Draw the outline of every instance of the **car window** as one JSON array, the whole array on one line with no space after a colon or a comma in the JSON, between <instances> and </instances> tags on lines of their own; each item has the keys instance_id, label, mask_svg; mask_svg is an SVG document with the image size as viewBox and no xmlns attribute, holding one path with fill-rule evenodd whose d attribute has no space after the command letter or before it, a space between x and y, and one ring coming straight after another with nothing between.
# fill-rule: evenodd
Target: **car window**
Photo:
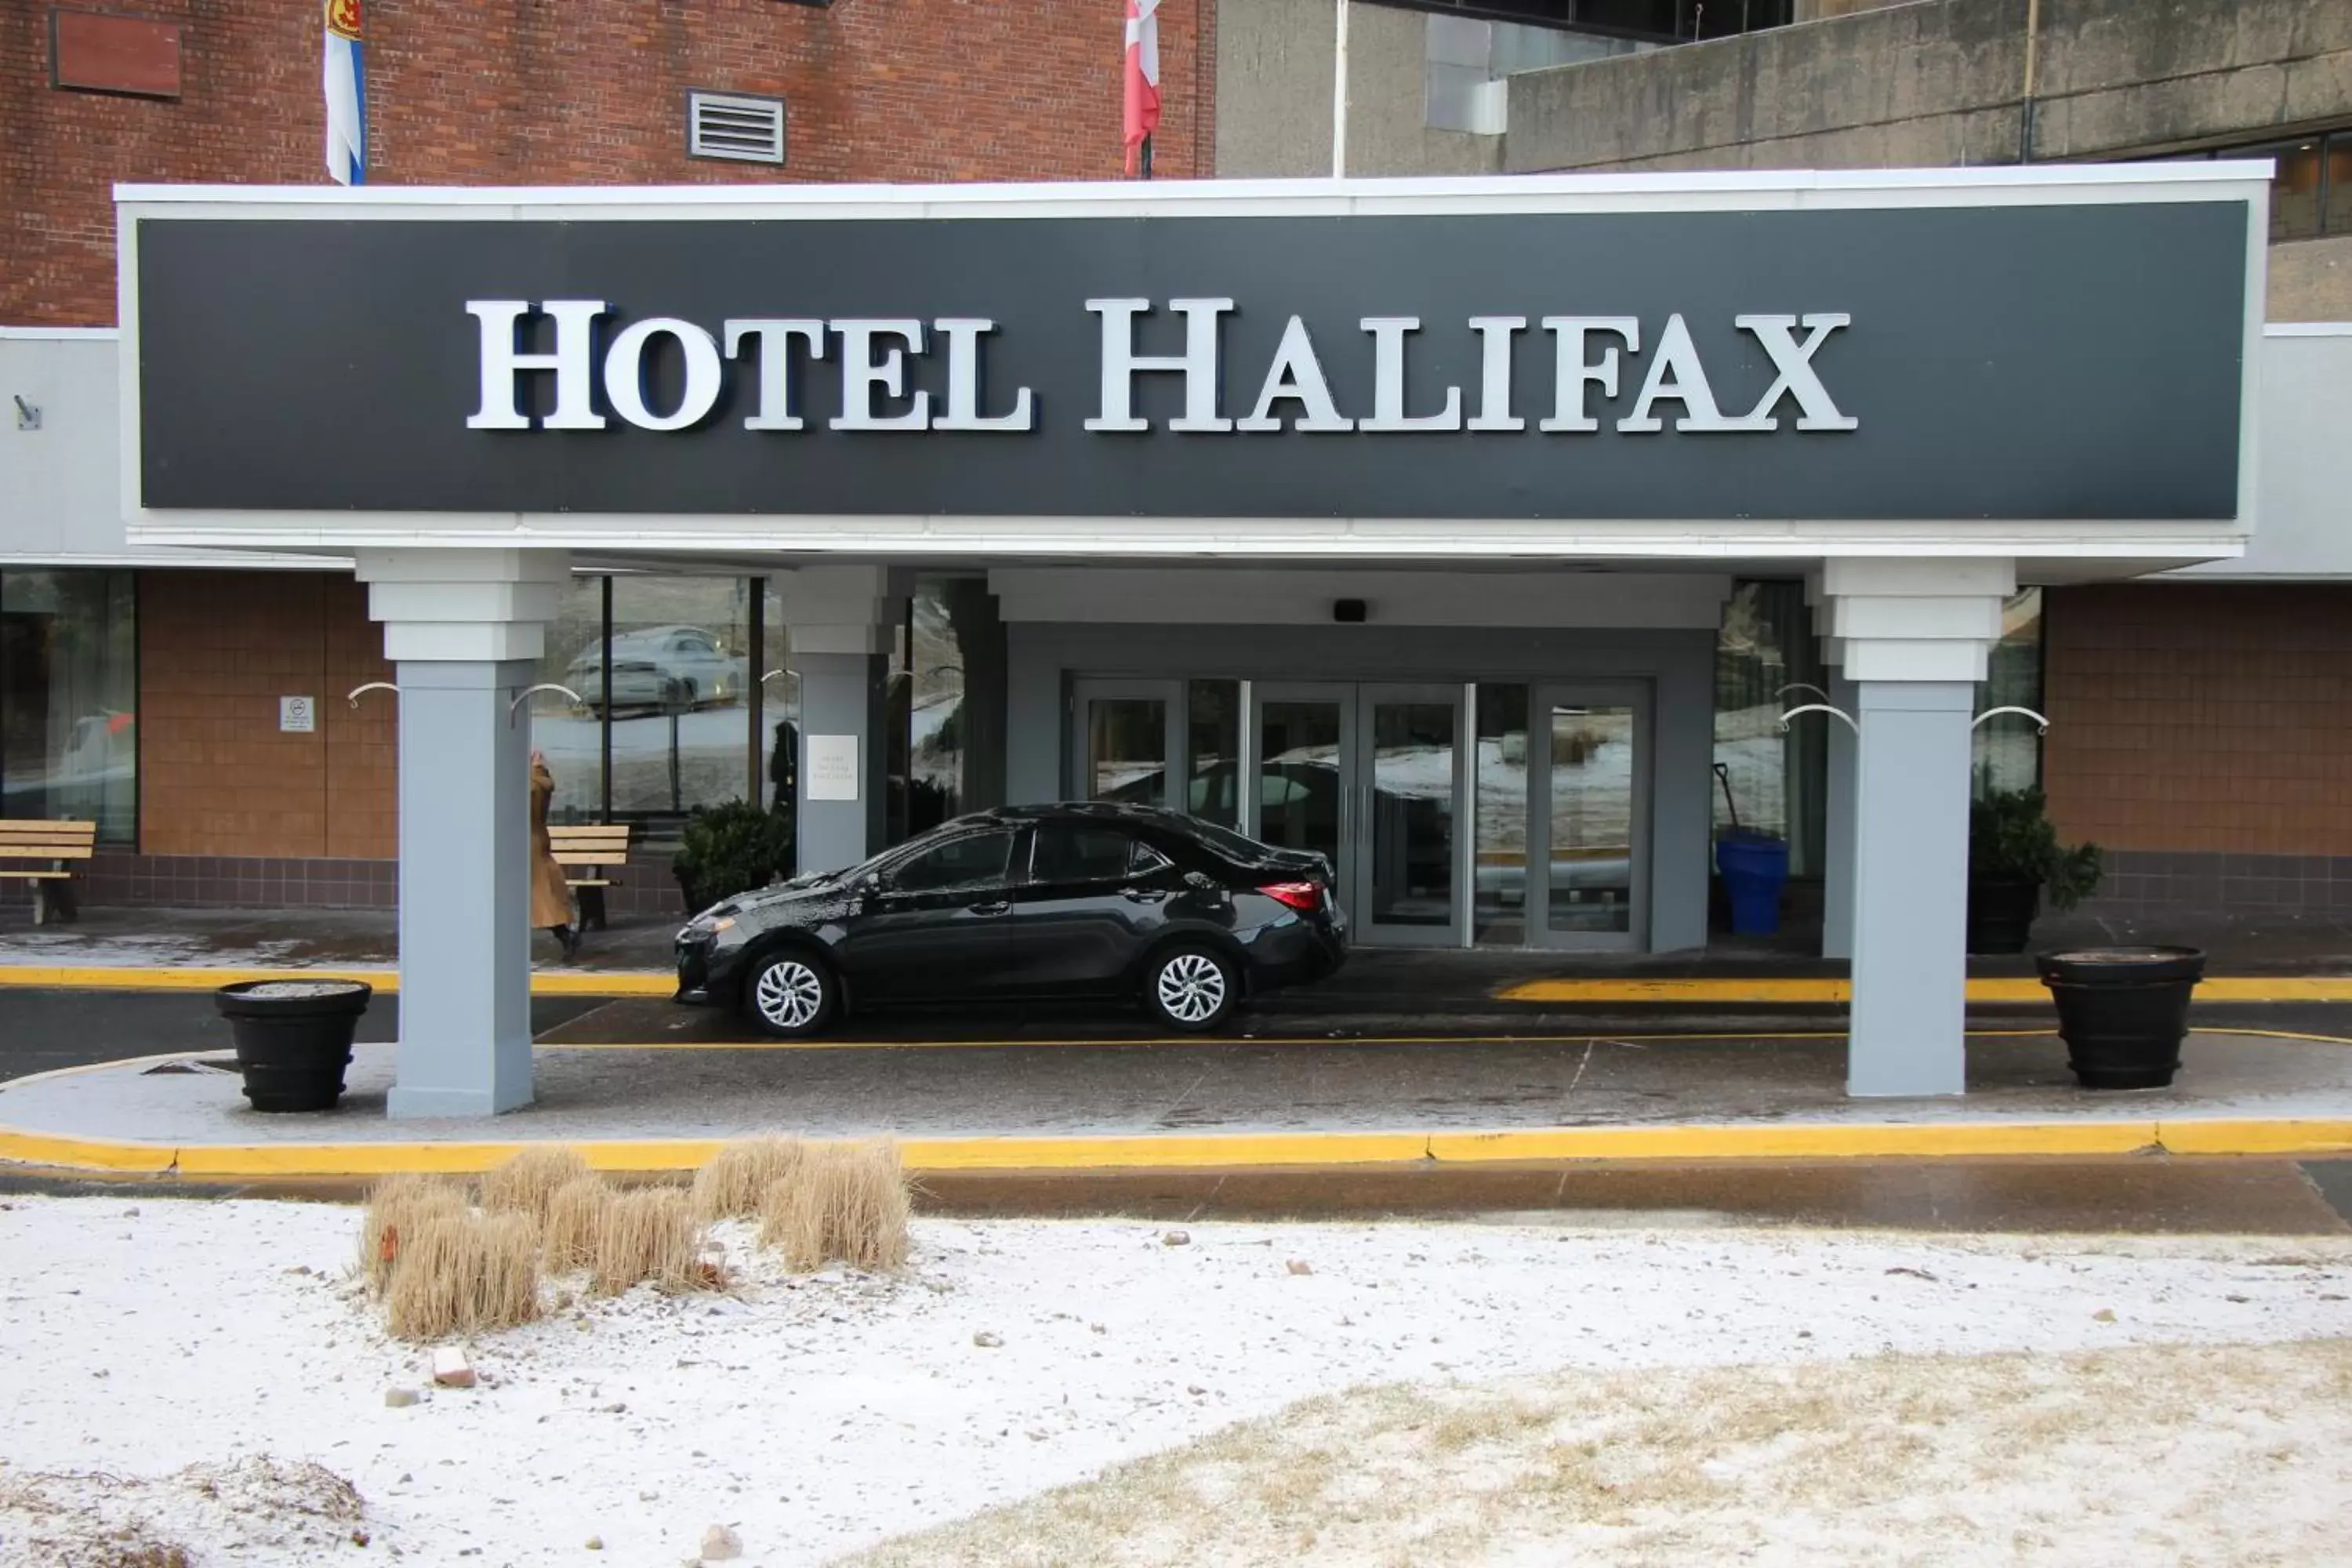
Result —
<instances>
[{"instance_id":1,"label":"car window","mask_svg":"<svg viewBox=\"0 0 2352 1568\"><path fill-rule=\"evenodd\" d=\"M1129 874L1143 874L1154 872L1168 868L1171 863L1170 859L1150 845L1138 840L1134 844L1129 866Z\"/></svg>"},{"instance_id":2,"label":"car window","mask_svg":"<svg viewBox=\"0 0 2352 1568\"><path fill-rule=\"evenodd\" d=\"M1114 828L1045 821L1035 828L1031 866L1032 879L1042 884L1118 879L1129 873L1137 844L1127 833Z\"/></svg>"},{"instance_id":3,"label":"car window","mask_svg":"<svg viewBox=\"0 0 2352 1568\"><path fill-rule=\"evenodd\" d=\"M888 885L897 891L925 892L981 884L1000 884L1003 882L1014 836L1009 828L954 837L929 848L898 864L889 873Z\"/></svg>"}]
</instances>

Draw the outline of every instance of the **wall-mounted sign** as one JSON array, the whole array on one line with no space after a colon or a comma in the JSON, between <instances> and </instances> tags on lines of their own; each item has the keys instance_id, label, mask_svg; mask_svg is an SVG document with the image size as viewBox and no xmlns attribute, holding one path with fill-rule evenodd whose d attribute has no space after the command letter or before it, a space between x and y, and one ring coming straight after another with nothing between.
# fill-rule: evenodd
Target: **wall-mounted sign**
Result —
<instances>
[{"instance_id":1,"label":"wall-mounted sign","mask_svg":"<svg viewBox=\"0 0 2352 1568\"><path fill-rule=\"evenodd\" d=\"M855 802L860 798L858 769L860 739L857 735L810 734L805 737L807 769L804 780L805 797L809 800Z\"/></svg>"},{"instance_id":2,"label":"wall-mounted sign","mask_svg":"<svg viewBox=\"0 0 2352 1568\"><path fill-rule=\"evenodd\" d=\"M278 700L278 727L282 733L311 733L316 730L316 699L310 696L281 696Z\"/></svg>"},{"instance_id":3,"label":"wall-mounted sign","mask_svg":"<svg viewBox=\"0 0 2352 1568\"><path fill-rule=\"evenodd\" d=\"M2250 201L2074 199L2056 175L2024 195L1664 210L1530 211L1507 184L1492 212L1318 214L1259 200L1255 216L1066 216L1045 196L1036 216L927 216L954 197L904 205L910 216L791 218L789 206L686 218L600 204L539 218L529 200L459 221L409 202L355 222L335 206L139 211L125 267L138 373L140 500L146 508L263 512L737 513L883 516L1647 520L2217 520L2237 516Z\"/></svg>"}]
</instances>

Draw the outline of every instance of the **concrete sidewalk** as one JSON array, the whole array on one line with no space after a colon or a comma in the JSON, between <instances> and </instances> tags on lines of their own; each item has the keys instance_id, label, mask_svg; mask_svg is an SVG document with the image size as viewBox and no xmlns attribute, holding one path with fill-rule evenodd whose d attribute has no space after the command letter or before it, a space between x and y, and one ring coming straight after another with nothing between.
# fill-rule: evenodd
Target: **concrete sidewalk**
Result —
<instances>
[{"instance_id":1,"label":"concrete sidewalk","mask_svg":"<svg viewBox=\"0 0 2352 1568\"><path fill-rule=\"evenodd\" d=\"M2191 1035L2180 1081L2168 1089L2095 1095L2074 1089L2054 1036L2026 1031L1971 1037L1969 1096L1954 1100L1853 1101L1843 1095L1843 1041L1839 1036L1584 1037L1385 1045L1342 1041L752 1047L543 1046L537 1052L539 1102L496 1121L388 1121L383 1114L394 1048L360 1046L342 1109L330 1114L259 1116L244 1106L233 1064L220 1056L159 1058L37 1076L0 1085L0 1158L64 1168L173 1173L194 1179L332 1178L400 1170L478 1171L529 1142L566 1142L610 1170L673 1171L698 1165L724 1140L772 1130L821 1138L896 1135L918 1171L1317 1168L1523 1162L2176 1153L2334 1154L2352 1149L2352 1042L2205 1030Z\"/></svg>"}]
</instances>

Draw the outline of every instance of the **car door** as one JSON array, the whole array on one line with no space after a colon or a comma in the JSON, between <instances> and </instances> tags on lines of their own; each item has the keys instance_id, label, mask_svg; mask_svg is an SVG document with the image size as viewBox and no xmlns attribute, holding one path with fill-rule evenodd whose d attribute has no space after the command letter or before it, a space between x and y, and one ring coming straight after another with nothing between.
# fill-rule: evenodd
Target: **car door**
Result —
<instances>
[{"instance_id":1,"label":"car door","mask_svg":"<svg viewBox=\"0 0 2352 1568\"><path fill-rule=\"evenodd\" d=\"M945 1001L982 996L1003 990L1006 984L1012 873L1016 850L1025 850L1025 833L1013 826L998 825L949 835L927 843L880 870L880 887L864 895L857 911L845 919L836 953L849 984L853 1005Z\"/></svg>"},{"instance_id":2,"label":"car door","mask_svg":"<svg viewBox=\"0 0 2352 1568\"><path fill-rule=\"evenodd\" d=\"M1040 997L1104 994L1120 984L1165 918L1175 870L1164 856L1115 824L1048 821L1034 826L1026 876L1013 887L1010 947L1011 985L1023 994Z\"/></svg>"}]
</instances>

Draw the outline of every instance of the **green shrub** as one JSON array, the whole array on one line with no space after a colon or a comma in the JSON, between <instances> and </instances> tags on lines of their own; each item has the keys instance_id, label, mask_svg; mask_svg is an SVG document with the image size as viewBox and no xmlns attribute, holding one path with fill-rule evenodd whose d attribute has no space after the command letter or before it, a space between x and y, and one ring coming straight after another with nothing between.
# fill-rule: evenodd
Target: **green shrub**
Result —
<instances>
[{"instance_id":1,"label":"green shrub","mask_svg":"<svg viewBox=\"0 0 2352 1568\"><path fill-rule=\"evenodd\" d=\"M2067 910L2095 891L2103 877L2102 852L2095 843L2063 847L2046 815L2044 795L2038 788L1990 792L1971 805L1969 871L1972 879L1992 881L2030 881L2043 887L2053 909Z\"/></svg>"},{"instance_id":2,"label":"green shrub","mask_svg":"<svg viewBox=\"0 0 2352 1568\"><path fill-rule=\"evenodd\" d=\"M739 799L696 810L683 828L681 847L672 865L688 903L698 911L730 897L767 886L779 873L788 873L793 850L793 832L791 816Z\"/></svg>"}]
</instances>

